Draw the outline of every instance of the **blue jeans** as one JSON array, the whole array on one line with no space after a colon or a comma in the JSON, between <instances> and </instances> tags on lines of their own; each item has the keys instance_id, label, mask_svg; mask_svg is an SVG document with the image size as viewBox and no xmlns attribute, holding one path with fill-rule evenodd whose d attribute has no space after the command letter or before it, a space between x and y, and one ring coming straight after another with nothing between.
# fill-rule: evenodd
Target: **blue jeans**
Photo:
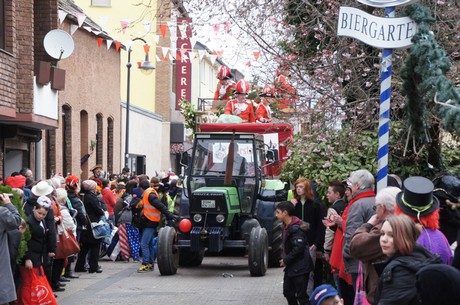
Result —
<instances>
[{"instance_id":1,"label":"blue jeans","mask_svg":"<svg viewBox=\"0 0 460 305\"><path fill-rule=\"evenodd\" d=\"M154 260L154 247L153 240L156 228L154 227L150 227L146 228L143 228L143 230L141 240L142 260L142 264L153 264Z\"/></svg>"}]
</instances>

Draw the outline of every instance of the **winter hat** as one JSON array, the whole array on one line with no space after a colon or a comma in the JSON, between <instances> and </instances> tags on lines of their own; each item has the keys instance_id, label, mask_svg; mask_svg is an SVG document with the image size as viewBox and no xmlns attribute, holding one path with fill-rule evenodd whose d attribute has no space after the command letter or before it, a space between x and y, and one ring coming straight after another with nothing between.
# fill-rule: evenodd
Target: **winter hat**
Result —
<instances>
[{"instance_id":1,"label":"winter hat","mask_svg":"<svg viewBox=\"0 0 460 305\"><path fill-rule=\"evenodd\" d=\"M45 196L40 196L37 200L37 205L46 209L49 209L51 205L51 199Z\"/></svg>"},{"instance_id":2,"label":"winter hat","mask_svg":"<svg viewBox=\"0 0 460 305\"><path fill-rule=\"evenodd\" d=\"M96 189L97 185L96 181L92 180L86 180L82 182L82 186L85 191L89 191L94 190Z\"/></svg>"},{"instance_id":3,"label":"winter hat","mask_svg":"<svg viewBox=\"0 0 460 305\"><path fill-rule=\"evenodd\" d=\"M31 190L34 195L39 197L40 196L45 196L51 194L54 189L53 188L48 182L44 181L41 181L31 188L33 189Z\"/></svg>"},{"instance_id":4,"label":"winter hat","mask_svg":"<svg viewBox=\"0 0 460 305\"><path fill-rule=\"evenodd\" d=\"M310 300L311 305L320 305L323 300L330 297L335 297L333 296L339 295L338 291L332 286L328 284L324 284L319 286L312 292L312 293L309 300Z\"/></svg>"}]
</instances>

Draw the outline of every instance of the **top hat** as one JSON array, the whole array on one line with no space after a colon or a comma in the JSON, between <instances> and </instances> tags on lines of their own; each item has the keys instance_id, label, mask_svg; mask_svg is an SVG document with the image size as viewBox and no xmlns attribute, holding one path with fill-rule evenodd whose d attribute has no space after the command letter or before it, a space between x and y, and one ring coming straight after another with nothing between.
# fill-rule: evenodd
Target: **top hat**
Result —
<instances>
[{"instance_id":1,"label":"top hat","mask_svg":"<svg viewBox=\"0 0 460 305\"><path fill-rule=\"evenodd\" d=\"M34 186L33 186L31 190L34 195L39 197L48 195L53 192L54 189L53 188L48 182L44 181L41 181Z\"/></svg>"},{"instance_id":2,"label":"top hat","mask_svg":"<svg viewBox=\"0 0 460 305\"><path fill-rule=\"evenodd\" d=\"M425 216L430 214L436 210L439 206L439 201L433 194L434 185L430 180L424 177L414 176L406 179L403 184L404 186L404 190L396 195L396 202L401 210L408 215L419 216Z\"/></svg>"}]
</instances>

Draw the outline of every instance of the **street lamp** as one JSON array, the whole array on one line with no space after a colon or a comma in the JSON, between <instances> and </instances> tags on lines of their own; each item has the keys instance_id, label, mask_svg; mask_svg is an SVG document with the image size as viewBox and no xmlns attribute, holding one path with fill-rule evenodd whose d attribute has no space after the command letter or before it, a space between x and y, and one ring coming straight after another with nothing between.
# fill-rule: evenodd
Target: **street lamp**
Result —
<instances>
[{"instance_id":1,"label":"street lamp","mask_svg":"<svg viewBox=\"0 0 460 305\"><path fill-rule=\"evenodd\" d=\"M125 167L128 167L129 145L129 129L130 107L130 70L132 66L131 63L131 52L132 50L130 44L127 48L128 56L127 65L126 63L127 71L127 87L126 110L126 124L125 129L126 127L125 136L125 157L124 159ZM155 68L149 61L149 53L150 47L144 39L139 37L133 39L132 42L139 40L143 41L144 43L145 58L144 62L138 64L138 68L145 74L151 74Z\"/></svg>"}]
</instances>

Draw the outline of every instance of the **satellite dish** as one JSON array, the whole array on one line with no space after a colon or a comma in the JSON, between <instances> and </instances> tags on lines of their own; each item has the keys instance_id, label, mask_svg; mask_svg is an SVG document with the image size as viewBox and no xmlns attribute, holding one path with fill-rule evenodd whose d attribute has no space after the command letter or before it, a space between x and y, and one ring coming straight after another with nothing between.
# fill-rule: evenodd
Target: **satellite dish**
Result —
<instances>
[{"instance_id":1,"label":"satellite dish","mask_svg":"<svg viewBox=\"0 0 460 305\"><path fill-rule=\"evenodd\" d=\"M74 49L74 43L73 39L70 34L64 31L59 29L49 31L45 36L43 42L45 50L47 54L54 58L58 60L65 58L71 55Z\"/></svg>"}]
</instances>

